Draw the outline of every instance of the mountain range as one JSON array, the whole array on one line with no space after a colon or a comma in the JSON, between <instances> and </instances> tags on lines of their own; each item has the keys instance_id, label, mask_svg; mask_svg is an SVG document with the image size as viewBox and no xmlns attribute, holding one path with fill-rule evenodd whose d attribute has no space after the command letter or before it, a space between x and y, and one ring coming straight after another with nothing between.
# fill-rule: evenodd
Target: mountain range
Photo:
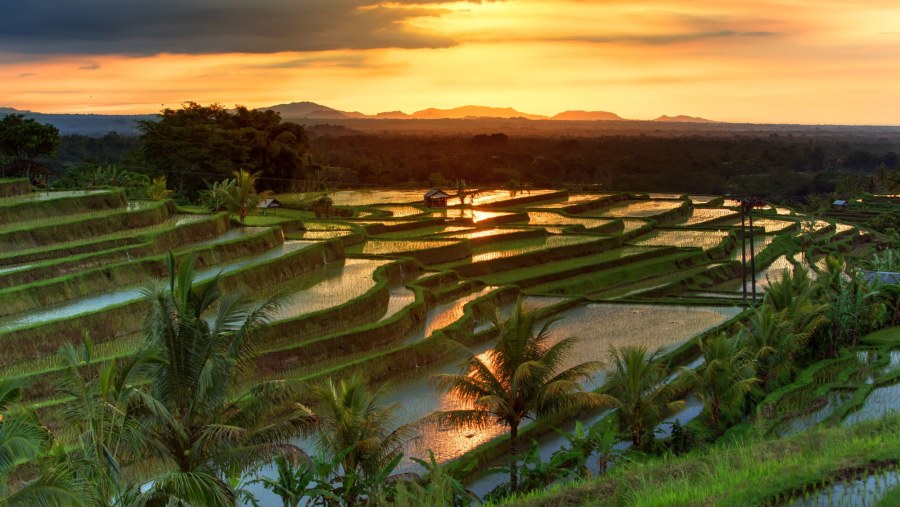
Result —
<instances>
[{"instance_id":1,"label":"mountain range","mask_svg":"<svg viewBox=\"0 0 900 507\"><path fill-rule=\"evenodd\" d=\"M487 122L527 120L549 120L585 122L630 121L614 113L602 111L586 111L576 110L562 112L553 116L547 116L525 113L509 107L465 106L448 109L428 108L410 114L400 111L383 112L372 115L340 110L312 102L305 101L263 107L258 109L278 111L284 120L296 121L308 126L316 125L318 121L324 122L344 120L483 120ZM135 135L139 133L137 121L154 121L159 117L154 114L87 114L43 113L0 106L0 117L10 114L22 114L26 117L57 127L61 134L79 134L91 136L101 136L114 131L123 135ZM651 121L675 123L719 123L701 118L680 115L676 116L662 116ZM393 122L395 128L406 123ZM420 124L410 123L410 127Z\"/></svg>"},{"instance_id":2,"label":"mountain range","mask_svg":"<svg viewBox=\"0 0 900 507\"><path fill-rule=\"evenodd\" d=\"M559 113L553 116L548 116L525 113L509 107L496 107L469 105L450 109L429 108L408 114L401 111L380 112L374 115L368 115L358 112L343 111L312 102L305 101L264 107L259 109L277 111L285 120L298 119L424 119L470 119L493 118L522 118L532 120L599 121L625 121L626 119L614 113L603 111L592 111L572 110ZM690 123L717 123L703 118L682 115L674 116L663 115L651 121Z\"/></svg>"}]
</instances>

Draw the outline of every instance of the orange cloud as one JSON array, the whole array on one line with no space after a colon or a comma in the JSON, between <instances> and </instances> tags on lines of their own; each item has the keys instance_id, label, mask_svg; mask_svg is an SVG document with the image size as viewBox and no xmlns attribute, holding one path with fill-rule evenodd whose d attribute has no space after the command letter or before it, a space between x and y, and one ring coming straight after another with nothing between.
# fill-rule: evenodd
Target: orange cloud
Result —
<instances>
[{"instance_id":1,"label":"orange cloud","mask_svg":"<svg viewBox=\"0 0 900 507\"><path fill-rule=\"evenodd\" d=\"M243 32L226 42L194 41L203 51L133 55L83 53L65 54L65 43L34 57L25 51L0 53L0 94L6 106L50 112L151 112L189 100L255 106L310 99L336 108L370 113L477 104L514 107L527 112L551 115L566 109L605 109L633 119L651 118L664 114L689 114L729 121L823 123L899 123L888 104L898 103L900 75L900 7L891 1L875 0L862 5L843 0L814 0L788 3L765 0L729 2L695 1L681 2L605 0L512 0L504 2L371 2L335 0L332 13L342 13L332 26L303 25L305 30L284 30L285 20L272 26L276 47L290 48L289 34L297 39L294 50L260 50L259 34ZM286 4L269 0L260 5L276 12ZM226 52L209 51L219 46L234 49Z\"/></svg>"}]
</instances>

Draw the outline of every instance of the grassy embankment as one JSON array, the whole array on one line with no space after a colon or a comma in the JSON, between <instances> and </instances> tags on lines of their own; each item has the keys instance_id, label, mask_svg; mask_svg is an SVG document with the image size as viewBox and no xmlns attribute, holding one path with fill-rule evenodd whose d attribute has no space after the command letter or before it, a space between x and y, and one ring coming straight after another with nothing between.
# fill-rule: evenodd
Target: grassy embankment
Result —
<instances>
[{"instance_id":1,"label":"grassy embankment","mask_svg":"<svg viewBox=\"0 0 900 507\"><path fill-rule=\"evenodd\" d=\"M889 352L900 347L900 328L896 327L874 333L863 339L860 347L844 350L841 357L815 363L799 374L793 383L770 394L760 405L760 417L734 428L716 444L680 457L664 456L659 458L636 456L613 468L608 476L573 484L557 485L547 491L534 493L506 501L501 505L544 506L614 505L643 506L697 505L772 505L793 497L804 497L837 481L861 477L883 470L895 470L900 459L900 415L889 415L848 427L826 427L819 425L803 433L787 438L771 438L772 431L782 419L796 417L803 414L792 395L808 396L805 407L814 406L810 399L831 389L858 389L857 393L831 417L825 419L824 424L836 424L859 407L874 387L900 381L900 372L892 370L877 376L870 384L866 375L855 374L861 369L866 373L880 371L891 362ZM871 368L859 361L858 352L881 351Z\"/></svg>"}]
</instances>

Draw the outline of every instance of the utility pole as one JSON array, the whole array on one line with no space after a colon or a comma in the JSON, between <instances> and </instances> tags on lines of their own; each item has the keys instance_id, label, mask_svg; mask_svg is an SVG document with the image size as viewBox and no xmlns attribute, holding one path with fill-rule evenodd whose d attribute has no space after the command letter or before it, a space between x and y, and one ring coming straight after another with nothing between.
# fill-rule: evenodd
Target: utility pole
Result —
<instances>
[{"instance_id":1,"label":"utility pole","mask_svg":"<svg viewBox=\"0 0 900 507\"><path fill-rule=\"evenodd\" d=\"M747 292L746 287L746 274L747 270L746 263L746 257L744 249L745 241L744 229L745 227L745 216L749 217L750 268L750 274L752 286L752 302L756 304L756 279L754 237L753 212L753 207L762 207L766 204L761 199L754 197L740 199L742 220L741 219L742 240L742 255L743 275L742 279L743 287L743 294L744 302L746 303Z\"/></svg>"}]
</instances>

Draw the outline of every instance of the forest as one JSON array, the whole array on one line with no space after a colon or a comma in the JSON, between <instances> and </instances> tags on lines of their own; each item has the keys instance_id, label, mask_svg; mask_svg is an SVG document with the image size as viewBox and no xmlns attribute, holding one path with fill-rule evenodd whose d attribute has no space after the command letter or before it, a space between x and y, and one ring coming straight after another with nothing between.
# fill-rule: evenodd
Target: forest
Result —
<instances>
[{"instance_id":1,"label":"forest","mask_svg":"<svg viewBox=\"0 0 900 507\"><path fill-rule=\"evenodd\" d=\"M142 136L128 136L111 132L101 137L62 135L55 151L46 162L62 174L63 185L79 181L72 175L110 165L149 176L166 175L180 199L195 200L205 184L240 168L262 172L262 186L275 190L319 190L365 186L452 186L457 179L481 186L566 187L573 189L655 191L752 195L771 201L797 205L807 204L811 195L851 197L862 192L891 192L900 160L900 136L891 128L709 125L642 125L649 122L559 122L565 125L552 129L542 124L529 132L516 123L458 119L448 131L434 128L443 124L423 122L419 132L385 123L382 131L375 130L379 120L367 120L365 130L357 125L303 125L283 120L275 113L187 103L181 110L164 110L157 121L141 121ZM591 124L616 123L586 131L564 126L577 123ZM488 128L510 126L510 132L484 132Z\"/></svg>"}]
</instances>

